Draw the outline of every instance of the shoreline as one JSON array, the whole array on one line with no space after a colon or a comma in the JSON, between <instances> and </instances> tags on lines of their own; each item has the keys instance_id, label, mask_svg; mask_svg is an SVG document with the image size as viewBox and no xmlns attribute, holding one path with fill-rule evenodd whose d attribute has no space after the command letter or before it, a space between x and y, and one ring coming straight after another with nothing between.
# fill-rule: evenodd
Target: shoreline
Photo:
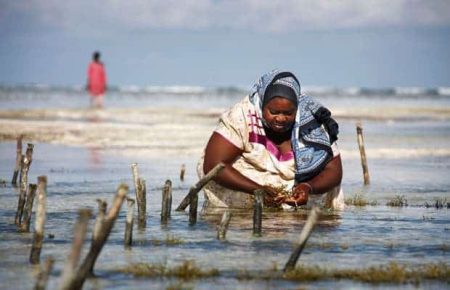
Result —
<instances>
[{"instance_id":1,"label":"shoreline","mask_svg":"<svg viewBox=\"0 0 450 290\"><path fill-rule=\"evenodd\" d=\"M15 141L18 135L23 135L25 140L68 146L74 146L106 150L122 155L157 157L160 156L173 157L186 155L191 156L200 156L202 151L214 129L220 114L225 110L217 108L205 109L157 108L147 108L124 109L110 108L100 110L90 109L34 109L10 111L0 111L0 142ZM369 159L382 158L392 159L407 158L436 157L450 157L450 148L442 147L417 147L399 146L395 148L387 147L368 146L367 151ZM351 115L341 110L336 110L336 118L341 125L341 130L345 130L351 123L361 120L368 122L380 122L388 124L399 122L405 122L405 118L412 118L410 108L405 112L394 115L393 111L384 112L382 116L372 117L381 111L377 109L369 114L360 111L361 117ZM413 117L419 122L429 122L444 122L450 118L450 109L445 108L437 109L429 109L422 111L423 115ZM352 140L345 142L346 136L341 135L339 142L340 151L345 159L359 159L359 153Z\"/></svg>"}]
</instances>

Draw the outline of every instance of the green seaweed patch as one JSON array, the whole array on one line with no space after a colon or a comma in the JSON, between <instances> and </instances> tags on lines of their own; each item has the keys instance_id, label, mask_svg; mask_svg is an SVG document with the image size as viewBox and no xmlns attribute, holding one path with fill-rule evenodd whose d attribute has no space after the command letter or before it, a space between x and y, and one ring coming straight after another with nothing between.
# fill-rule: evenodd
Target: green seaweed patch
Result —
<instances>
[{"instance_id":1,"label":"green seaweed patch","mask_svg":"<svg viewBox=\"0 0 450 290\"><path fill-rule=\"evenodd\" d=\"M445 198L439 198L435 200L434 203L431 203L425 202L424 206L427 208L433 207L437 209L448 208L446 209L450 208L450 202Z\"/></svg>"},{"instance_id":2,"label":"green seaweed patch","mask_svg":"<svg viewBox=\"0 0 450 290\"><path fill-rule=\"evenodd\" d=\"M396 196L388 201L386 205L388 206L395 207L404 207L408 206L408 203L406 197L403 195L396 195Z\"/></svg>"},{"instance_id":3,"label":"green seaweed patch","mask_svg":"<svg viewBox=\"0 0 450 290\"><path fill-rule=\"evenodd\" d=\"M203 279L213 277L225 276L229 278L233 277L239 280L278 280L303 281L344 280L350 280L373 284L388 283L396 283L400 284L409 283L413 283L418 284L425 280L433 280L444 281L450 284L450 266L443 262L439 263L432 263L414 266L403 265L396 262L392 262L386 265L373 266L366 268L344 269L332 269L315 265L300 265L291 271L284 273L276 267L261 271L255 271L244 269L238 270L231 272L221 273L216 269L212 269L204 270L197 267L193 261L189 260L183 262L179 265L170 268L165 264L148 264L142 263L132 264L127 267L118 270L119 272L132 275L136 277L163 278L176 278L184 280ZM179 284L174 284L174 289L178 289Z\"/></svg>"},{"instance_id":4,"label":"green seaweed patch","mask_svg":"<svg viewBox=\"0 0 450 290\"><path fill-rule=\"evenodd\" d=\"M347 206L351 205L356 206L363 207L368 205L370 203L364 198L363 194L359 193L356 193L352 196L354 197L346 198L345 201L344 201Z\"/></svg>"},{"instance_id":5,"label":"green seaweed patch","mask_svg":"<svg viewBox=\"0 0 450 290\"><path fill-rule=\"evenodd\" d=\"M164 245L168 246L179 245L184 243L184 240L183 240L172 235L169 234L167 235L165 240L152 240L150 241L152 245L157 246Z\"/></svg>"},{"instance_id":6,"label":"green seaweed patch","mask_svg":"<svg viewBox=\"0 0 450 290\"><path fill-rule=\"evenodd\" d=\"M166 290L190 290L195 288L192 286L188 286L183 283L177 282L178 283L170 284L166 287Z\"/></svg>"},{"instance_id":7,"label":"green seaweed patch","mask_svg":"<svg viewBox=\"0 0 450 290\"><path fill-rule=\"evenodd\" d=\"M423 280L438 280L450 282L450 267L444 263L431 264L427 264L415 267L410 267L393 262L392 262L387 265L374 266L364 269L336 269L332 270L323 268L316 266L301 266L285 274L284 277L289 280L304 281L330 280L335 279L340 280L344 279L363 282L376 284L381 283L419 283Z\"/></svg>"},{"instance_id":8,"label":"green seaweed patch","mask_svg":"<svg viewBox=\"0 0 450 290\"><path fill-rule=\"evenodd\" d=\"M450 250L450 245L446 244L443 244L439 247L441 251L445 252L449 252Z\"/></svg>"},{"instance_id":9,"label":"green seaweed patch","mask_svg":"<svg viewBox=\"0 0 450 290\"><path fill-rule=\"evenodd\" d=\"M126 274L130 274L136 277L174 277L185 280L189 280L206 278L218 276L220 272L216 269L212 269L204 270L196 266L194 261L188 260L183 262L179 265L177 265L172 268L169 267L165 264L152 264L140 263L132 264L124 268L118 270L118 271Z\"/></svg>"},{"instance_id":10,"label":"green seaweed patch","mask_svg":"<svg viewBox=\"0 0 450 290\"><path fill-rule=\"evenodd\" d=\"M314 249L325 250L337 247L337 245L330 242L322 241L318 242L308 242L305 246L305 248L310 249Z\"/></svg>"}]
</instances>

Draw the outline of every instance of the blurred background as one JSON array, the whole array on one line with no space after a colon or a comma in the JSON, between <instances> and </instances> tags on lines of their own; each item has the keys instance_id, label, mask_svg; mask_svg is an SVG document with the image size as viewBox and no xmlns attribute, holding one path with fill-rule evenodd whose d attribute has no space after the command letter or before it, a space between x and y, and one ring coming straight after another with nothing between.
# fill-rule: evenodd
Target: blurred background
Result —
<instances>
[{"instance_id":1,"label":"blurred background","mask_svg":"<svg viewBox=\"0 0 450 290\"><path fill-rule=\"evenodd\" d=\"M344 0L340 1L308 0L263 1L245 0L222 1L212 0L157 1L149 0L110 1L104 0L94 1L82 0L76 1L40 0L12 1L0 0L0 85L43 84L57 86L85 86L87 65L94 50L100 51L108 73L109 87L186 86L217 87L224 86L249 87L262 73L274 68L290 69L298 75L305 86L359 87L450 87L450 2L446 0L421 1L393 0Z\"/></svg>"}]
</instances>

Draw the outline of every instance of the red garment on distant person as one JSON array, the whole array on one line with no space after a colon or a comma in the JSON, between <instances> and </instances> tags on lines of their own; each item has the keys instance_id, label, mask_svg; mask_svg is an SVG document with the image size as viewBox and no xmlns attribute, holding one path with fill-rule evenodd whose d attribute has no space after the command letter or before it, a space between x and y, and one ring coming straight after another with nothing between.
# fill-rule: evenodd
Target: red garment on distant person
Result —
<instances>
[{"instance_id":1,"label":"red garment on distant person","mask_svg":"<svg viewBox=\"0 0 450 290\"><path fill-rule=\"evenodd\" d=\"M106 75L104 67L102 63L93 61L89 64L88 71L88 89L89 93L93 96L102 95L105 93L106 87Z\"/></svg>"}]
</instances>

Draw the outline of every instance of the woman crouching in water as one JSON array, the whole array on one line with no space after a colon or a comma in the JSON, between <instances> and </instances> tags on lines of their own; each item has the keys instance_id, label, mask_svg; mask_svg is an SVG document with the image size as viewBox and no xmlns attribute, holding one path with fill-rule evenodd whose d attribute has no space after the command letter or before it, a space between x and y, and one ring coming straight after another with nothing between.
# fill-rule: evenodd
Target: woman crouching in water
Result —
<instances>
[{"instance_id":1,"label":"woman crouching in water","mask_svg":"<svg viewBox=\"0 0 450 290\"><path fill-rule=\"evenodd\" d=\"M218 125L209 140L198 166L198 173L201 178L221 161L226 167L210 182L204 187L206 207L252 208L254 190L265 190L265 206L280 206L286 208L304 205L315 196L324 196L324 207L342 209L344 205L343 193L340 187L342 176L342 167L340 155L336 144L338 129L338 125L331 117L330 111L310 97L302 94L300 84L295 75L290 72L274 70L262 76L252 89L248 96L221 115Z\"/></svg>"}]
</instances>

